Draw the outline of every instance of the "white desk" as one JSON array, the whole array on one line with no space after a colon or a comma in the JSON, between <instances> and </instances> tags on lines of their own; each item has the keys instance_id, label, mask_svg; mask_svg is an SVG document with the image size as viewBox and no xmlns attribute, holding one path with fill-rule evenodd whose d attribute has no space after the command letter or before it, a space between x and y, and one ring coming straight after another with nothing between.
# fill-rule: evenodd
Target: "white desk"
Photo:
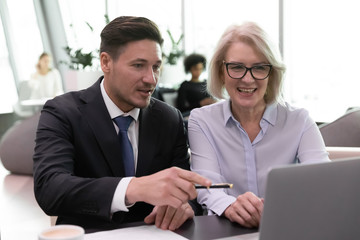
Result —
<instances>
[{"instance_id":1,"label":"white desk","mask_svg":"<svg viewBox=\"0 0 360 240\"><path fill-rule=\"evenodd\" d=\"M2 240L18 240L22 239L31 240L37 240L37 234L42 230L50 226L51 224L51 218L42 211L35 200L33 189L33 180L32 176L11 174L6 170L0 162L0 192L1 190L0 199L0 232Z\"/></svg>"},{"instance_id":2,"label":"white desk","mask_svg":"<svg viewBox=\"0 0 360 240\"><path fill-rule=\"evenodd\" d=\"M46 99L32 99L24 100L17 102L14 106L14 110L16 114L22 117L29 117L40 111L48 99L49 98L44 98Z\"/></svg>"},{"instance_id":3,"label":"white desk","mask_svg":"<svg viewBox=\"0 0 360 240\"><path fill-rule=\"evenodd\" d=\"M36 107L43 106L46 102L47 100L48 102L49 98L44 98L46 99L30 99L21 101L20 104L23 106L27 106Z\"/></svg>"}]
</instances>

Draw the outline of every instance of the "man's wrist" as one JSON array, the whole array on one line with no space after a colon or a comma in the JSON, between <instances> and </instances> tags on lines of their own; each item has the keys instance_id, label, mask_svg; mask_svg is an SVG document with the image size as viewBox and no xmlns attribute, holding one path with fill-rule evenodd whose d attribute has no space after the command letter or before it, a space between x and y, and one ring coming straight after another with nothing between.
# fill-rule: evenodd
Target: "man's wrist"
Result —
<instances>
[{"instance_id":1,"label":"man's wrist","mask_svg":"<svg viewBox=\"0 0 360 240\"><path fill-rule=\"evenodd\" d=\"M142 192L139 182L140 178L133 177L129 183L125 194L125 203L127 206L132 205L139 201L141 201L141 192Z\"/></svg>"}]
</instances>

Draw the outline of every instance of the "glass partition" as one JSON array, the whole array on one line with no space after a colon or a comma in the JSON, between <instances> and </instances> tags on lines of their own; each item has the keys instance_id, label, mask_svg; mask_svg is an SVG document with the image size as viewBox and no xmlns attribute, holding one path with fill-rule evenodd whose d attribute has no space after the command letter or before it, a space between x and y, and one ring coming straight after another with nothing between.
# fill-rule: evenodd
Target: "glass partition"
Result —
<instances>
[{"instance_id":1,"label":"glass partition","mask_svg":"<svg viewBox=\"0 0 360 240\"><path fill-rule=\"evenodd\" d=\"M38 56L42 53L43 48L34 10L34 6L32 1L13 0L9 1L4 0L1 4L2 9L1 14L2 20L6 27L0 29L1 34L0 37L0 67L2 75L0 82L0 113L9 112L13 112L13 106L18 100L16 85L23 81L29 80L32 73L35 72L35 65L37 62Z\"/></svg>"},{"instance_id":2,"label":"glass partition","mask_svg":"<svg viewBox=\"0 0 360 240\"><path fill-rule=\"evenodd\" d=\"M286 99L295 105L303 107L309 110L312 117L319 122L329 122L341 116L350 107L360 106L359 90L360 86L359 76L357 72L359 68L360 43L360 33L359 26L360 19L358 3L353 1L302 0L304 1L284 1L285 22L284 37L284 54L287 67L287 76Z\"/></svg>"},{"instance_id":3,"label":"glass partition","mask_svg":"<svg viewBox=\"0 0 360 240\"><path fill-rule=\"evenodd\" d=\"M1 74L0 83L0 114L5 113L10 113L14 111L12 105L17 101L17 95L15 83L13 76L12 70L9 63L9 58L6 43L5 37L1 21L1 18L0 21L0 70Z\"/></svg>"},{"instance_id":4,"label":"glass partition","mask_svg":"<svg viewBox=\"0 0 360 240\"><path fill-rule=\"evenodd\" d=\"M40 33L39 30L34 8L33 1L13 0L7 0L7 2L11 24L10 29L12 32L12 38L14 49L12 49L12 53L16 62L19 79L17 80L20 81L29 80L32 73L36 71L35 66L41 53L44 51Z\"/></svg>"}]
</instances>

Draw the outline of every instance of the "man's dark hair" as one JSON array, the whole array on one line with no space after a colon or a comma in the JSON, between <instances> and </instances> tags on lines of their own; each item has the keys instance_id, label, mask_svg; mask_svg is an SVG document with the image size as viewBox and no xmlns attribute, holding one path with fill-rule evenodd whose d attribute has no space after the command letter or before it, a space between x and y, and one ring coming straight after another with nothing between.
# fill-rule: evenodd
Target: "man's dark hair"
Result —
<instances>
[{"instance_id":1,"label":"man's dark hair","mask_svg":"<svg viewBox=\"0 0 360 240\"><path fill-rule=\"evenodd\" d=\"M184 59L184 64L185 72L188 73L190 72L192 66L194 66L198 64L198 63L202 63L205 70L206 68L206 59L203 55L194 53L188 56Z\"/></svg>"},{"instance_id":2,"label":"man's dark hair","mask_svg":"<svg viewBox=\"0 0 360 240\"><path fill-rule=\"evenodd\" d=\"M130 42L142 40L147 39L152 40L162 45L163 39L157 25L149 19L142 17L125 16L121 16L113 20L105 26L100 35L101 39L100 49L100 53L105 52L109 54L112 58L116 60L119 55L121 50L123 46Z\"/></svg>"}]
</instances>

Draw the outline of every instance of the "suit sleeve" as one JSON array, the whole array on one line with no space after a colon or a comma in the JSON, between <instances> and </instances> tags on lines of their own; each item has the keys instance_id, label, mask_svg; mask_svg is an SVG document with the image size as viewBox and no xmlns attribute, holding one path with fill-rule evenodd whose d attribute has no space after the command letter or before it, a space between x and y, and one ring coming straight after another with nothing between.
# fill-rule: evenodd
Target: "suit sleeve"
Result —
<instances>
[{"instance_id":1,"label":"suit sleeve","mask_svg":"<svg viewBox=\"0 0 360 240\"><path fill-rule=\"evenodd\" d=\"M92 167L82 163L80 159L76 159L77 151L81 151L75 147L81 136L73 129L79 127L72 122L81 122L74 116L78 115L75 110L66 112L60 103L52 100L45 105L40 118L37 131L35 152L33 157L34 163L34 189L36 200L45 213L49 215L77 217L83 217L90 216L105 219L110 219L110 211L111 203L115 189L121 178L112 177L104 171L97 172L98 176L90 177L83 174ZM72 115L71 119L68 115ZM74 169L78 169L76 173Z\"/></svg>"}]
</instances>

